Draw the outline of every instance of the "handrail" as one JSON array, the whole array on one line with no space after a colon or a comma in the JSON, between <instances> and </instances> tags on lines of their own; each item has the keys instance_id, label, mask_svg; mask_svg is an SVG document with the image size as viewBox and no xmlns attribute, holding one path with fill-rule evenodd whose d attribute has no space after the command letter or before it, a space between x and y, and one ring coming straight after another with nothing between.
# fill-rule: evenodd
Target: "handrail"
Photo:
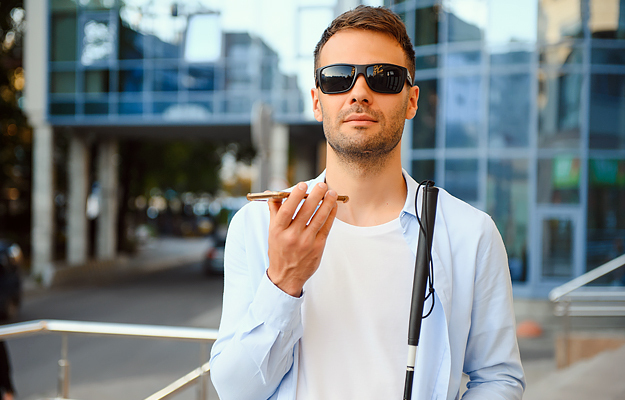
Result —
<instances>
[{"instance_id":1,"label":"handrail","mask_svg":"<svg viewBox=\"0 0 625 400\"><path fill-rule=\"evenodd\" d=\"M195 369L164 388L146 398L145 400L163 400L168 398L182 389L185 388L196 381L209 372L209 364L208 362L199 367Z\"/></svg>"},{"instance_id":2,"label":"handrail","mask_svg":"<svg viewBox=\"0 0 625 400\"><path fill-rule=\"evenodd\" d=\"M199 328L133 324L108 323L102 322L72 321L60 320L38 320L6 325L0 327L0 338L16 337L40 333L54 332L59 333L74 333L100 335L108 335L182 340L189 341L211 341L217 339L218 330Z\"/></svg>"},{"instance_id":3,"label":"handrail","mask_svg":"<svg viewBox=\"0 0 625 400\"><path fill-rule=\"evenodd\" d=\"M579 288L625 265L625 254L620 256L566 283L551 290L549 294L549 299L553 302L559 301L562 297Z\"/></svg>"},{"instance_id":4,"label":"handrail","mask_svg":"<svg viewBox=\"0 0 625 400\"><path fill-rule=\"evenodd\" d=\"M62 349L62 358L59 362L60 371L59 376L59 394L55 399L66 399L69 388L69 362L67 358L67 334L76 334L135 337L140 338L169 339L199 342L205 356L207 341L213 341L217 339L218 330L212 329L149 325L78 321L55 320L37 320L0 326L0 339L27 336L43 333L59 333L63 334ZM168 398L200 379L204 379L209 371L209 363L206 362L186 375L145 399L148 400L159 400ZM205 388L201 387L199 394L201 399L205 398ZM204 380L201 385L205 384Z\"/></svg>"}]
</instances>

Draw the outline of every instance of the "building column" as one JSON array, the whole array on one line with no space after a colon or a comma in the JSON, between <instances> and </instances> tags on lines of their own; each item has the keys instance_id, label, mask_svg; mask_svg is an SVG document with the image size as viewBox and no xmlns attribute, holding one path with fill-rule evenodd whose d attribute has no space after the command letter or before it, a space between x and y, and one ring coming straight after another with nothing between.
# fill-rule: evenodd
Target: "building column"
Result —
<instances>
[{"instance_id":1,"label":"building column","mask_svg":"<svg viewBox=\"0 0 625 400\"><path fill-rule=\"evenodd\" d=\"M52 264L53 256L54 220L55 210L54 205L53 146L54 136L52 127L46 124L33 125L33 173L32 196L32 223L31 246L31 274L35 277L40 279L47 285L52 277L53 268Z\"/></svg>"},{"instance_id":2,"label":"building column","mask_svg":"<svg viewBox=\"0 0 625 400\"><path fill-rule=\"evenodd\" d=\"M25 0L24 5L28 18L28 33L24 38L24 67L26 76L25 95L25 104L24 108L29 118L29 123L33 129L33 167L31 242L31 274L35 277L41 279L44 284L49 284L53 274L52 262L53 258L54 218L55 212L53 199L54 195L54 174L53 152L54 134L53 129L46 121L47 96L48 40L48 1L30 0Z\"/></svg>"},{"instance_id":3,"label":"building column","mask_svg":"<svg viewBox=\"0 0 625 400\"><path fill-rule=\"evenodd\" d=\"M66 241L67 259L68 265L82 265L87 261L88 253L88 224L86 214L86 205L89 188L89 168L90 156L88 143L85 137L74 132L71 132L70 141L68 165L68 195Z\"/></svg>"},{"instance_id":4,"label":"building column","mask_svg":"<svg viewBox=\"0 0 625 400\"><path fill-rule=\"evenodd\" d=\"M273 123L272 118L272 110L270 106L259 101L253 105L251 120L251 135L252 143L257 153L253 163L257 173L256 177L252 183L252 192L258 192L263 191L268 189L271 175L270 170L271 166L270 161L270 154L272 127Z\"/></svg>"},{"instance_id":5,"label":"building column","mask_svg":"<svg viewBox=\"0 0 625 400\"><path fill-rule=\"evenodd\" d=\"M271 190L282 190L290 186L287 177L289 150L289 126L284 124L274 124L272 128L270 144L269 158L270 162L270 177L268 189Z\"/></svg>"},{"instance_id":6,"label":"building column","mask_svg":"<svg viewBox=\"0 0 625 400\"><path fill-rule=\"evenodd\" d=\"M98 143L97 154L96 176L100 186L100 201L99 214L96 223L96 258L101 260L106 259L111 259L116 256L118 200L117 198L118 190L118 166L119 162L118 145L116 140L109 139Z\"/></svg>"}]
</instances>

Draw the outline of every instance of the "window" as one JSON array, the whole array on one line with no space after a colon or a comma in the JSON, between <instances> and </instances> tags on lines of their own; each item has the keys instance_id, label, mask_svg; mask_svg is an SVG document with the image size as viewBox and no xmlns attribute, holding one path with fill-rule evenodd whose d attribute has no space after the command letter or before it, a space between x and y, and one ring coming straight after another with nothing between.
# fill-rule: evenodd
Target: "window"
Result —
<instances>
[{"instance_id":1,"label":"window","mask_svg":"<svg viewBox=\"0 0 625 400\"><path fill-rule=\"evenodd\" d=\"M423 160L413 160L412 165L412 171L411 175L417 182L421 182L425 180L430 180L434 181L435 175L435 160L429 159Z\"/></svg>"},{"instance_id":2,"label":"window","mask_svg":"<svg viewBox=\"0 0 625 400\"><path fill-rule=\"evenodd\" d=\"M445 182L444 187L448 192L466 202L471 203L478 201L478 161L475 159L448 159L445 163Z\"/></svg>"},{"instance_id":3,"label":"window","mask_svg":"<svg viewBox=\"0 0 625 400\"><path fill-rule=\"evenodd\" d=\"M538 161L537 202L545 204L575 204L579 203L580 163L579 158L568 156L559 156L552 159L543 159Z\"/></svg>"},{"instance_id":4,"label":"window","mask_svg":"<svg viewBox=\"0 0 625 400\"><path fill-rule=\"evenodd\" d=\"M529 146L530 112L530 74L524 73L522 74L498 75L491 75L489 89L489 146L493 148L502 148L525 147Z\"/></svg>"},{"instance_id":5,"label":"window","mask_svg":"<svg viewBox=\"0 0 625 400\"><path fill-rule=\"evenodd\" d=\"M479 132L481 128L483 119L481 110L482 98L481 84L482 80L482 76L457 76L455 77L449 77L446 82L445 112L446 126L446 146L456 148L477 147Z\"/></svg>"},{"instance_id":6,"label":"window","mask_svg":"<svg viewBox=\"0 0 625 400\"><path fill-rule=\"evenodd\" d=\"M589 159L589 174L587 222L587 261L588 271L620 255L625 253L625 214L622 209L625 202L625 160L619 159ZM625 284L625 279L622 275L619 277L613 276L621 285Z\"/></svg>"},{"instance_id":7,"label":"window","mask_svg":"<svg viewBox=\"0 0 625 400\"><path fill-rule=\"evenodd\" d=\"M436 145L436 126L437 116L438 94L438 80L427 80L425 81L419 81L414 83L420 88L418 104L418 110L413 122L413 134L412 145L414 149L425 148L434 148Z\"/></svg>"},{"instance_id":8,"label":"window","mask_svg":"<svg viewBox=\"0 0 625 400\"><path fill-rule=\"evenodd\" d=\"M590 86L590 109L589 124L590 148L595 149L625 149L625 75L618 75L608 74L604 75L592 74Z\"/></svg>"},{"instance_id":9,"label":"window","mask_svg":"<svg viewBox=\"0 0 625 400\"><path fill-rule=\"evenodd\" d=\"M582 75L575 73L557 73L540 71L539 76L538 110L539 114L539 146L546 148L578 148L580 139L580 106L582 79Z\"/></svg>"},{"instance_id":10,"label":"window","mask_svg":"<svg viewBox=\"0 0 625 400\"><path fill-rule=\"evenodd\" d=\"M493 219L504 241L508 255L510 269L512 280L516 282L523 282L527 280L527 230L529 218L528 211L528 162L524 159L517 159L513 160L491 160L488 164L487 199L487 212Z\"/></svg>"}]
</instances>

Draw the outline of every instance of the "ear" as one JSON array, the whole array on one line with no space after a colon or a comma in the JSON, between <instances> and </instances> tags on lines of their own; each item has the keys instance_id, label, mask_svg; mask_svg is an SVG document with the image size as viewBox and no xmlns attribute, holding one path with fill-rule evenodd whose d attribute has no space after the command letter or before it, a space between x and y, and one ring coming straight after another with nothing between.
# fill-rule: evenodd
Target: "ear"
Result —
<instances>
[{"instance_id":1,"label":"ear","mask_svg":"<svg viewBox=\"0 0 625 400\"><path fill-rule=\"evenodd\" d=\"M407 119L411 119L415 117L418 108L419 88L418 86L414 86L410 88L408 103L408 106L406 110L406 114L405 118Z\"/></svg>"},{"instance_id":2,"label":"ear","mask_svg":"<svg viewBox=\"0 0 625 400\"><path fill-rule=\"evenodd\" d=\"M314 116L317 121L322 122L323 120L322 109L319 97L319 89L314 87L311 91L312 101Z\"/></svg>"}]
</instances>

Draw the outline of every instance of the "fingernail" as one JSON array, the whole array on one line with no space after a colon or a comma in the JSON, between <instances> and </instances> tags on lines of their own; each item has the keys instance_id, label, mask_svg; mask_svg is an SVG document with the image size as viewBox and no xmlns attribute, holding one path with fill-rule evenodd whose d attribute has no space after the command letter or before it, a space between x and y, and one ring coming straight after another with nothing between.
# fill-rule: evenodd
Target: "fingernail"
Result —
<instances>
[{"instance_id":1,"label":"fingernail","mask_svg":"<svg viewBox=\"0 0 625 400\"><path fill-rule=\"evenodd\" d=\"M307 188L307 187L306 183L302 182L297 185L298 189L305 191Z\"/></svg>"},{"instance_id":2,"label":"fingernail","mask_svg":"<svg viewBox=\"0 0 625 400\"><path fill-rule=\"evenodd\" d=\"M329 196L337 198L338 196L337 192L333 190L329 190L327 193L327 196Z\"/></svg>"},{"instance_id":3,"label":"fingernail","mask_svg":"<svg viewBox=\"0 0 625 400\"><path fill-rule=\"evenodd\" d=\"M324 183L322 182L318 184L318 187L323 190L326 190L327 189L327 185Z\"/></svg>"}]
</instances>

